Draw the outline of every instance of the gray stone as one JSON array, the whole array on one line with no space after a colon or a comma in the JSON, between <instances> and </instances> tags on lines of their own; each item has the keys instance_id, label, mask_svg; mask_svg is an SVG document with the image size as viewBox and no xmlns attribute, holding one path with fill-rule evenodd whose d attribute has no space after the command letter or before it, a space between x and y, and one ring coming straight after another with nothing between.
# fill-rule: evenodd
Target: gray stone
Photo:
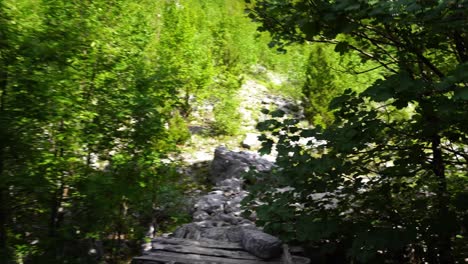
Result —
<instances>
[{"instance_id":1,"label":"gray stone","mask_svg":"<svg viewBox=\"0 0 468 264\"><path fill-rule=\"evenodd\" d=\"M275 163L253 153L245 151L238 152L230 151L224 147L217 147L210 168L210 180L215 185L210 193L203 195L201 191L191 193L191 201L187 202L193 217L193 222L183 225L176 229L171 238L156 238L149 244L144 256L134 258L135 263L222 263L231 264L242 263L249 264L272 263L279 264L283 261L290 263L309 263L308 259L287 255L282 260L278 257L283 253L281 241L277 238L263 232L261 228L255 226L256 215L252 214L246 218L242 217L241 201L249 194L243 190L245 172L252 170L256 172L266 174L270 172ZM291 101L275 96L269 96L262 102L270 107L275 106L283 110L288 114L297 115L302 113ZM255 148L259 146L258 134L248 133L242 143L245 148ZM208 163L197 163L182 173L190 174L194 170L207 167ZM252 116L252 111L248 102L242 109L247 109L244 114ZM200 132L201 129L193 127L192 133ZM266 115L258 117L265 119Z\"/></svg>"},{"instance_id":2,"label":"gray stone","mask_svg":"<svg viewBox=\"0 0 468 264\"><path fill-rule=\"evenodd\" d=\"M222 191L226 192L229 191L234 191L239 192L241 189L243 184L243 180L236 178L227 178L229 179L225 179L219 182L218 181L218 185L222 187Z\"/></svg>"},{"instance_id":3,"label":"gray stone","mask_svg":"<svg viewBox=\"0 0 468 264\"><path fill-rule=\"evenodd\" d=\"M226 148L221 146L221 147L216 148L214 158L212 162L210 171L211 177L212 182L217 185L221 185L219 183L226 179L235 178L240 179L244 173L248 171L251 167L260 172L266 172L270 171L273 165L270 161L261 158L257 155L252 153L244 152L235 152L227 150Z\"/></svg>"},{"instance_id":4,"label":"gray stone","mask_svg":"<svg viewBox=\"0 0 468 264\"><path fill-rule=\"evenodd\" d=\"M240 243L242 242L243 236L245 231L249 232L251 230L258 230L253 224L252 225L236 226L230 227L227 231L226 235L229 241L229 242Z\"/></svg>"},{"instance_id":5,"label":"gray stone","mask_svg":"<svg viewBox=\"0 0 468 264\"><path fill-rule=\"evenodd\" d=\"M241 210L234 210L231 212L227 212L225 209L225 213L226 212L230 215L237 217L240 217L242 214ZM234 208L237 209L241 209L239 208ZM241 222L243 221L242 219Z\"/></svg>"},{"instance_id":6,"label":"gray stone","mask_svg":"<svg viewBox=\"0 0 468 264\"><path fill-rule=\"evenodd\" d=\"M213 228L208 228L203 230L202 237L205 238L222 241L228 241L227 235L227 231L229 227L211 227Z\"/></svg>"},{"instance_id":7,"label":"gray stone","mask_svg":"<svg viewBox=\"0 0 468 264\"><path fill-rule=\"evenodd\" d=\"M228 229L227 232L226 236L227 236L229 242L241 243L243 236L243 234L244 230L242 226L236 226Z\"/></svg>"},{"instance_id":8,"label":"gray stone","mask_svg":"<svg viewBox=\"0 0 468 264\"><path fill-rule=\"evenodd\" d=\"M236 225L240 222L241 218L239 217L232 216L227 214L219 214L215 216L214 219L218 220L223 221L232 225Z\"/></svg>"},{"instance_id":9,"label":"gray stone","mask_svg":"<svg viewBox=\"0 0 468 264\"><path fill-rule=\"evenodd\" d=\"M228 201L225 206L224 209L225 213L235 213L240 211L241 210L241 206L240 203L233 201Z\"/></svg>"},{"instance_id":10,"label":"gray stone","mask_svg":"<svg viewBox=\"0 0 468 264\"><path fill-rule=\"evenodd\" d=\"M254 222L253 222L250 220L246 219L242 219L239 223L239 225L246 226L255 226Z\"/></svg>"},{"instance_id":11,"label":"gray stone","mask_svg":"<svg viewBox=\"0 0 468 264\"><path fill-rule=\"evenodd\" d=\"M261 146L261 142L258 140L259 134L253 133L247 133L244 139L241 144L241 146L248 149L257 148Z\"/></svg>"},{"instance_id":12,"label":"gray stone","mask_svg":"<svg viewBox=\"0 0 468 264\"><path fill-rule=\"evenodd\" d=\"M198 240L201 238L202 228L194 223L190 223L181 226L175 230L173 236L176 238L182 238L189 239Z\"/></svg>"},{"instance_id":13,"label":"gray stone","mask_svg":"<svg viewBox=\"0 0 468 264\"><path fill-rule=\"evenodd\" d=\"M210 218L210 216L207 212L199 210L195 212L192 216L194 221L202 221L206 220Z\"/></svg>"},{"instance_id":14,"label":"gray stone","mask_svg":"<svg viewBox=\"0 0 468 264\"><path fill-rule=\"evenodd\" d=\"M217 226L217 222L210 220L202 220L204 221L196 222L194 223L200 227L205 228L217 227L215 226Z\"/></svg>"},{"instance_id":15,"label":"gray stone","mask_svg":"<svg viewBox=\"0 0 468 264\"><path fill-rule=\"evenodd\" d=\"M223 191L217 190L215 190L208 193L210 195L223 195L224 194Z\"/></svg>"},{"instance_id":16,"label":"gray stone","mask_svg":"<svg viewBox=\"0 0 468 264\"><path fill-rule=\"evenodd\" d=\"M254 230L249 230L249 232L243 232L242 239L241 243L244 249L250 253L260 258L264 259L268 259L275 258L281 256L282 252L282 245L281 241L277 238L273 236L263 232Z\"/></svg>"},{"instance_id":17,"label":"gray stone","mask_svg":"<svg viewBox=\"0 0 468 264\"><path fill-rule=\"evenodd\" d=\"M201 197L194 207L198 210L207 212L208 213L212 213L218 211L224 211L224 205L227 200L227 198L223 196L225 195L214 193L216 194L209 194Z\"/></svg>"}]
</instances>

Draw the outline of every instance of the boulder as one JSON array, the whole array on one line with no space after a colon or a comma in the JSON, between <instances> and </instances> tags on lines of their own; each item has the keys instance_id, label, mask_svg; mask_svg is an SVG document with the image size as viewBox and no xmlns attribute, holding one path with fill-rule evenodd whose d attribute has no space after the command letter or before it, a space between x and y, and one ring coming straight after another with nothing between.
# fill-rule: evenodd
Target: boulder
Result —
<instances>
[{"instance_id":1,"label":"boulder","mask_svg":"<svg viewBox=\"0 0 468 264\"><path fill-rule=\"evenodd\" d=\"M226 226L222 227L215 227L204 229L202 235L203 238L211 239L221 241L228 241L227 232L227 231L229 228L229 226Z\"/></svg>"},{"instance_id":2,"label":"boulder","mask_svg":"<svg viewBox=\"0 0 468 264\"><path fill-rule=\"evenodd\" d=\"M192 216L193 220L197 222L199 221L203 221L209 219L210 217L210 216L207 212L200 210L198 210L194 212Z\"/></svg>"},{"instance_id":3,"label":"boulder","mask_svg":"<svg viewBox=\"0 0 468 264\"><path fill-rule=\"evenodd\" d=\"M236 226L231 227L227 230L227 234L226 234L229 241L230 242L241 243L243 239L244 233L253 230L259 230L252 224L248 225Z\"/></svg>"},{"instance_id":4,"label":"boulder","mask_svg":"<svg viewBox=\"0 0 468 264\"><path fill-rule=\"evenodd\" d=\"M220 183L224 180L233 178L240 179L245 172L249 171L250 168L252 168L259 172L267 172L271 170L273 163L265 159L260 158L257 154L250 153L246 152L236 152L230 151L222 146L217 148L216 147L214 158L212 162L211 167L210 173L212 182L217 185L221 185Z\"/></svg>"},{"instance_id":5,"label":"boulder","mask_svg":"<svg viewBox=\"0 0 468 264\"><path fill-rule=\"evenodd\" d=\"M173 237L178 238L183 238L187 239L198 240L201 238L202 228L196 224L194 223L190 223L181 226L176 229L173 234Z\"/></svg>"},{"instance_id":6,"label":"boulder","mask_svg":"<svg viewBox=\"0 0 468 264\"><path fill-rule=\"evenodd\" d=\"M243 181L242 179L234 178L227 178L229 179L220 180L222 181L218 182L218 189L220 189L225 192L230 191L240 192L242 189Z\"/></svg>"},{"instance_id":7,"label":"boulder","mask_svg":"<svg viewBox=\"0 0 468 264\"><path fill-rule=\"evenodd\" d=\"M194 206L197 211L204 211L209 214L216 212L223 212L224 210L224 204L226 203L227 199L223 194L213 193L214 194L210 194L202 196Z\"/></svg>"},{"instance_id":8,"label":"boulder","mask_svg":"<svg viewBox=\"0 0 468 264\"><path fill-rule=\"evenodd\" d=\"M268 259L275 258L281 256L282 252L282 243L278 238L258 230L250 230L247 232L243 232L242 239L241 243L243 248L248 252L260 258L264 259Z\"/></svg>"}]
</instances>

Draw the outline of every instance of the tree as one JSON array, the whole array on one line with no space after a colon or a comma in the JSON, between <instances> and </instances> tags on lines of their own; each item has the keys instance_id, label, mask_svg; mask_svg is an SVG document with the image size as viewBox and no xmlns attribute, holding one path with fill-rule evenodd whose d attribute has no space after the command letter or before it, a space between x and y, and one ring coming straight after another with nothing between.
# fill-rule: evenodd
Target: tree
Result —
<instances>
[{"instance_id":1,"label":"tree","mask_svg":"<svg viewBox=\"0 0 468 264\"><path fill-rule=\"evenodd\" d=\"M333 70L329 64L330 59L328 57L331 52L326 52L326 48L319 44L314 47L309 56L308 65L306 71L306 80L302 90L306 102L305 107L305 113L311 122L316 125L325 125L331 123L333 117L332 113L328 110L328 106L332 98L343 91L343 87L338 87L333 83L336 78L336 74L334 74Z\"/></svg>"},{"instance_id":2,"label":"tree","mask_svg":"<svg viewBox=\"0 0 468 264\"><path fill-rule=\"evenodd\" d=\"M2 128L0 131L0 196L0 259L6 259L7 253L7 245L6 224L9 217L8 214L8 191L5 177L4 176L4 172L6 157L6 151L9 146L7 139L8 139L12 130L6 129L10 127L8 123L10 121L5 112L5 104L8 81L7 68L11 62L12 46L11 41L7 41L11 33L10 28L8 24L9 18L5 11L5 8L2 1L0 1L0 123Z\"/></svg>"},{"instance_id":3,"label":"tree","mask_svg":"<svg viewBox=\"0 0 468 264\"><path fill-rule=\"evenodd\" d=\"M345 89L349 88L355 91L360 92L366 88L371 83L380 78L383 71L378 69L367 72L366 69L377 67L376 63L369 61L365 63L360 62L360 58L354 54L347 53L342 55L334 52L335 45L328 45L324 43L313 43L309 45L310 51L307 64L305 76L305 82L302 87L302 91L304 102L305 113L308 120L311 124L325 126L333 122L333 112L327 108L333 98L342 93Z\"/></svg>"},{"instance_id":4,"label":"tree","mask_svg":"<svg viewBox=\"0 0 468 264\"><path fill-rule=\"evenodd\" d=\"M279 185L294 187L288 192L260 191L267 203L259 208L259 216L270 229L291 240L314 241L333 241L345 247L350 257L361 262L378 262L384 259L396 261L412 258L434 263L452 263L460 257L452 246L465 235L466 209L457 202L466 195L466 187L467 155L466 149L468 131L466 113L468 109L467 94L467 1L360 1L354 0L332 1L270 1L260 0L253 3L251 17L263 25L260 29L272 32L274 43L280 46L292 42L322 42L336 45L334 50L341 53L356 53L365 61L372 61L379 66L367 69L383 68L386 72L383 80L377 80L361 93L349 90L332 101L330 107L335 110L335 122L325 129L299 129L291 119L284 122L270 121L260 125L262 129L275 131L276 139L265 137L265 152L273 141L277 140L278 164L284 168L276 172L274 179ZM318 140L324 140L320 146L310 142L305 148L297 144L301 137L313 137Z\"/></svg>"},{"instance_id":5,"label":"tree","mask_svg":"<svg viewBox=\"0 0 468 264\"><path fill-rule=\"evenodd\" d=\"M206 34L203 34L203 29L197 28L198 24L199 16L202 10L196 8L197 4L191 1L167 1L162 15L163 19L163 24L161 30L159 45L157 51L159 60L157 62L157 71L158 85L167 89L169 89L178 94L180 99L176 102L183 117L188 118L192 110L192 97L196 97L203 93L210 83L213 77L211 56L208 44L210 42L205 40ZM198 35L197 31L202 31Z\"/></svg>"},{"instance_id":6,"label":"tree","mask_svg":"<svg viewBox=\"0 0 468 264\"><path fill-rule=\"evenodd\" d=\"M115 262L120 256L123 239L138 241L144 237L143 229L151 220L151 209L168 200L172 200L171 206L167 203L161 215L176 208L183 188L175 184L180 176L172 171L172 165L160 161L175 147L168 139L165 124L170 115L170 103L176 99L176 93L156 86L153 65L156 56L152 51L157 32L154 13L161 3L153 1L41 1L13 0L0 6L0 104L0 250L2 262L56 263L71 262L91 263L97 260L86 253L93 240L109 241L107 250ZM159 223L161 227L175 220L165 218Z\"/></svg>"}]
</instances>

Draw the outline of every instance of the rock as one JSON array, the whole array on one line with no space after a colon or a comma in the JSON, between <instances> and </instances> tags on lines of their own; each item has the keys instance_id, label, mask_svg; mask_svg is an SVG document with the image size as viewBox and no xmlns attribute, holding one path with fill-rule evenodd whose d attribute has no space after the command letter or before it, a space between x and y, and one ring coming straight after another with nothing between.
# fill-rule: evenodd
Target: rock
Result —
<instances>
[{"instance_id":1,"label":"rock","mask_svg":"<svg viewBox=\"0 0 468 264\"><path fill-rule=\"evenodd\" d=\"M252 221L256 221L257 219L257 213L254 211L252 211L250 215L248 215L247 219Z\"/></svg>"},{"instance_id":2,"label":"rock","mask_svg":"<svg viewBox=\"0 0 468 264\"><path fill-rule=\"evenodd\" d=\"M228 229L226 234L229 241L230 242L241 243L243 238L244 232L248 232L251 230L257 230L257 229L252 223L251 225L237 226L232 227Z\"/></svg>"},{"instance_id":3,"label":"rock","mask_svg":"<svg viewBox=\"0 0 468 264\"><path fill-rule=\"evenodd\" d=\"M207 228L216 227L218 226L218 223L214 221L210 220L202 220L204 221L196 222L195 224L203 228ZM201 236L202 238L202 235Z\"/></svg>"},{"instance_id":4,"label":"rock","mask_svg":"<svg viewBox=\"0 0 468 264\"><path fill-rule=\"evenodd\" d=\"M270 98L266 97L262 99L261 103L264 104L271 104L275 102Z\"/></svg>"},{"instance_id":5,"label":"rock","mask_svg":"<svg viewBox=\"0 0 468 264\"><path fill-rule=\"evenodd\" d=\"M239 225L244 226L254 226L255 224L251 221L247 219L244 219L240 221L239 224Z\"/></svg>"},{"instance_id":6,"label":"rock","mask_svg":"<svg viewBox=\"0 0 468 264\"><path fill-rule=\"evenodd\" d=\"M221 190L223 191L233 191L240 192L242 188L243 182L243 180L235 178L230 178L222 180L218 184Z\"/></svg>"},{"instance_id":7,"label":"rock","mask_svg":"<svg viewBox=\"0 0 468 264\"><path fill-rule=\"evenodd\" d=\"M194 213L193 214L192 216L193 220L198 222L199 221L203 221L208 219L209 217L210 219L210 215L204 211L199 210Z\"/></svg>"},{"instance_id":8,"label":"rock","mask_svg":"<svg viewBox=\"0 0 468 264\"><path fill-rule=\"evenodd\" d=\"M216 147L214 158L212 162L210 171L211 177L212 182L217 185L221 185L220 183L224 180L233 178L240 179L245 172L252 168L260 172L267 172L271 170L273 163L267 160L261 158L255 154L244 152L233 152L228 150L224 147Z\"/></svg>"},{"instance_id":9,"label":"rock","mask_svg":"<svg viewBox=\"0 0 468 264\"><path fill-rule=\"evenodd\" d=\"M256 148L261 146L261 143L258 138L259 136L259 134L253 133L247 133L245 139L242 141L241 146L248 149Z\"/></svg>"},{"instance_id":10,"label":"rock","mask_svg":"<svg viewBox=\"0 0 468 264\"><path fill-rule=\"evenodd\" d=\"M281 85L284 81L285 83L285 77L279 74L273 72L267 71L267 77L269 78L270 82L274 84L275 85Z\"/></svg>"},{"instance_id":11,"label":"rock","mask_svg":"<svg viewBox=\"0 0 468 264\"><path fill-rule=\"evenodd\" d=\"M227 263L231 264L238 263L274 263L279 264L286 260L293 263L309 263L308 259L287 255L281 261L280 257L283 252L282 244L279 239L263 232L255 226L255 213L251 214L247 219L242 217L241 202L249 193L242 190L243 184L242 174L249 169L254 169L260 172L267 173L272 167L273 163L248 152L233 152L219 146L216 150L211 170L212 180L216 185L210 193L200 196L196 195L197 201L194 206L193 222L181 226L173 233L173 237L169 239L158 238L145 248L146 255L134 258L135 263L194 263L193 259L205 259L196 263ZM217 250L218 246L227 247L226 250ZM235 246L235 252L229 248Z\"/></svg>"},{"instance_id":12,"label":"rock","mask_svg":"<svg viewBox=\"0 0 468 264\"><path fill-rule=\"evenodd\" d=\"M189 239L198 240L201 238L201 234L202 228L197 225L193 223L189 223L181 226L175 230L173 236L176 238L182 238Z\"/></svg>"},{"instance_id":13,"label":"rock","mask_svg":"<svg viewBox=\"0 0 468 264\"><path fill-rule=\"evenodd\" d=\"M240 219L242 218L233 216L226 214L218 214L215 219L217 218L218 219L221 221L223 221L232 225L236 225L242 220Z\"/></svg>"},{"instance_id":14,"label":"rock","mask_svg":"<svg viewBox=\"0 0 468 264\"><path fill-rule=\"evenodd\" d=\"M218 193L210 194L201 197L194 207L199 211L204 211L208 213L208 214L213 213L219 211L224 211L224 205L227 200L222 194L222 191L219 195Z\"/></svg>"},{"instance_id":15,"label":"rock","mask_svg":"<svg viewBox=\"0 0 468 264\"><path fill-rule=\"evenodd\" d=\"M265 66L258 64L251 66L251 72L254 74L263 74L267 72L267 68Z\"/></svg>"},{"instance_id":16,"label":"rock","mask_svg":"<svg viewBox=\"0 0 468 264\"><path fill-rule=\"evenodd\" d=\"M225 213L233 213L240 212L241 208L240 202L230 201L228 202L227 202L224 208Z\"/></svg>"},{"instance_id":17,"label":"rock","mask_svg":"<svg viewBox=\"0 0 468 264\"><path fill-rule=\"evenodd\" d=\"M260 231L254 230L249 230L249 232L244 232L243 234L241 243L244 249L250 253L260 258L264 259L268 259L275 258L281 256L282 252L282 245L281 241L277 238L273 236Z\"/></svg>"},{"instance_id":18,"label":"rock","mask_svg":"<svg viewBox=\"0 0 468 264\"><path fill-rule=\"evenodd\" d=\"M220 227L214 227L203 230L202 237L205 238L222 241L228 241L227 234L228 226L222 226Z\"/></svg>"}]
</instances>

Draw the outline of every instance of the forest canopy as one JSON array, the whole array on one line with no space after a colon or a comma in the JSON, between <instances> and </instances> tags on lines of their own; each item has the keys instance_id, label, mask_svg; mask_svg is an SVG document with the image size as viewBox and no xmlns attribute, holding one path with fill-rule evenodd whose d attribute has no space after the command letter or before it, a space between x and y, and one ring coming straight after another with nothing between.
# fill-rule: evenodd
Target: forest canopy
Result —
<instances>
[{"instance_id":1,"label":"forest canopy","mask_svg":"<svg viewBox=\"0 0 468 264\"><path fill-rule=\"evenodd\" d=\"M468 141L468 81L468 34L468 1L365 1L351 0L329 1L281 1L259 0L251 2L250 17L262 24L260 29L268 31L273 35L272 44L281 49L291 43L325 43L341 54L355 53L363 61L372 61L376 65L365 71L383 70L383 78L375 81L363 91L349 89L332 100L329 109L333 111L334 119L331 124L310 129L297 126L297 120L270 120L259 125L259 129L266 131L263 151L269 152L274 142L279 153L277 163L281 169L264 181L270 183L256 187L251 195L253 201L260 196L263 203L256 209L266 228L286 240L319 245L322 250L336 252L338 248L344 251L344 258L361 263L461 263L466 256ZM281 192L273 191L287 186L289 191ZM310 140L306 145L300 145L301 138Z\"/></svg>"},{"instance_id":2,"label":"forest canopy","mask_svg":"<svg viewBox=\"0 0 468 264\"><path fill-rule=\"evenodd\" d=\"M244 14L245 5L242 1L155 0L70 1L66 0L0 0L0 263L93 263L102 252L106 261L115 263L132 254L129 249L139 249L149 224L155 224L158 232L169 230L179 223L190 220L184 209L184 193L195 186L175 170L178 165L167 158L191 137L187 126L193 108L205 99L215 103L215 126L218 134L235 134L239 130L233 96L252 65L260 63L272 68L285 69L281 64L293 64L265 48L268 41L267 35L256 32L256 26ZM88 248L96 248L96 243L101 243L105 251L89 254ZM122 247L124 240L133 243L131 247Z\"/></svg>"},{"instance_id":3,"label":"forest canopy","mask_svg":"<svg viewBox=\"0 0 468 264\"><path fill-rule=\"evenodd\" d=\"M468 87L468 4L466 0L428 1L326 0L85 0L0 0L0 263L123 263L139 250L150 224L156 228L155 233L171 231L179 224L191 220L186 205L188 192L204 186L179 172L179 163L172 159L192 137L189 125L199 107L205 104L213 105L210 138L234 137L241 134L238 90L248 77L266 84L271 92L300 101L306 115L303 121L282 116L282 111L270 111L273 118L258 124L264 142L260 152L276 151L278 168L269 175L256 175L244 208L257 211L259 225L288 243L319 251L345 263L460 263L467 258L468 198ZM268 83L265 72L280 74L286 81L279 85Z\"/></svg>"}]
</instances>

